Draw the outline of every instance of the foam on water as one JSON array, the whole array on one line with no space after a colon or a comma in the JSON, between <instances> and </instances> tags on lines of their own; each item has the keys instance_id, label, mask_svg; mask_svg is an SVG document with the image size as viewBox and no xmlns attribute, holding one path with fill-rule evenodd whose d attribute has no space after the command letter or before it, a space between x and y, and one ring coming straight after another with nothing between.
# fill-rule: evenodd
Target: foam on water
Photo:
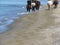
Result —
<instances>
[{"instance_id":1,"label":"foam on water","mask_svg":"<svg viewBox=\"0 0 60 45\"><path fill-rule=\"evenodd\" d=\"M0 23L0 33L5 32L7 29L8 31L8 27L12 22L13 24L14 20L6 18L5 18L3 22L3 19Z\"/></svg>"},{"instance_id":2,"label":"foam on water","mask_svg":"<svg viewBox=\"0 0 60 45\"><path fill-rule=\"evenodd\" d=\"M7 29L8 28L4 25L3 25L1 26L0 27L0 33L5 32Z\"/></svg>"}]
</instances>

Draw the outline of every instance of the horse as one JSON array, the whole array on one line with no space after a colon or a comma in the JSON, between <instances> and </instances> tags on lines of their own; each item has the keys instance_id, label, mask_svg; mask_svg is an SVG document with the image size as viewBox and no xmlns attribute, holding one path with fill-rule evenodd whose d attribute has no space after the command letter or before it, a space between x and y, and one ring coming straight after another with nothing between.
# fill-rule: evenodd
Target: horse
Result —
<instances>
[{"instance_id":1,"label":"horse","mask_svg":"<svg viewBox=\"0 0 60 45\"><path fill-rule=\"evenodd\" d=\"M36 5L35 4L36 10L39 10L41 3L40 5L40 1L35 1Z\"/></svg>"},{"instance_id":2,"label":"horse","mask_svg":"<svg viewBox=\"0 0 60 45\"><path fill-rule=\"evenodd\" d=\"M30 12L31 8L31 5L27 4L26 9L27 7L27 12Z\"/></svg>"},{"instance_id":3,"label":"horse","mask_svg":"<svg viewBox=\"0 0 60 45\"><path fill-rule=\"evenodd\" d=\"M48 8L50 11L52 4L53 4L51 0L48 0L47 6L48 4Z\"/></svg>"},{"instance_id":4,"label":"horse","mask_svg":"<svg viewBox=\"0 0 60 45\"><path fill-rule=\"evenodd\" d=\"M32 11L35 11L35 7L36 3L34 2L31 3Z\"/></svg>"},{"instance_id":5,"label":"horse","mask_svg":"<svg viewBox=\"0 0 60 45\"><path fill-rule=\"evenodd\" d=\"M58 1L58 0L54 0L53 4L55 9L56 7L57 9Z\"/></svg>"}]
</instances>

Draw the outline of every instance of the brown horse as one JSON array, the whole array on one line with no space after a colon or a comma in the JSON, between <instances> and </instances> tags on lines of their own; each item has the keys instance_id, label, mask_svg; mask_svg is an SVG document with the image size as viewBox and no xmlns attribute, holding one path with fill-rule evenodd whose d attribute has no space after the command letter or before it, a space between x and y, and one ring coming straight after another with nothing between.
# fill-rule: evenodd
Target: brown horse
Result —
<instances>
[{"instance_id":1,"label":"brown horse","mask_svg":"<svg viewBox=\"0 0 60 45\"><path fill-rule=\"evenodd\" d=\"M41 3L40 5L40 1L35 1L36 5L35 8L36 6L36 10L39 10Z\"/></svg>"},{"instance_id":2,"label":"brown horse","mask_svg":"<svg viewBox=\"0 0 60 45\"><path fill-rule=\"evenodd\" d=\"M53 4L55 9L56 7L57 9L58 1L58 0L54 0Z\"/></svg>"}]
</instances>

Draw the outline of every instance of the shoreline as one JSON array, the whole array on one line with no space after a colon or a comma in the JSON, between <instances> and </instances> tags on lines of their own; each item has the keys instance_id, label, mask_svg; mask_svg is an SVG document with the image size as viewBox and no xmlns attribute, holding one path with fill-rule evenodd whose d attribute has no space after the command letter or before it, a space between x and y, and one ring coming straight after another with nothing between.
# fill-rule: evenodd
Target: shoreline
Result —
<instances>
[{"instance_id":1,"label":"shoreline","mask_svg":"<svg viewBox=\"0 0 60 45\"><path fill-rule=\"evenodd\" d=\"M34 37L37 37L39 32L44 31L43 29L48 28L50 24L51 25L52 25L54 21L52 20L54 20L53 17L49 16L52 14L53 10L49 10L51 11L44 9L46 10L43 10L35 12L22 16L18 19L16 19L14 23L10 26L10 29L6 32L2 34L0 34L0 43L1 41L0 45L25 45L25 44L29 45L26 43L30 42L27 40L34 40L35 38ZM35 36L35 35L36 35L37 36Z\"/></svg>"},{"instance_id":2,"label":"shoreline","mask_svg":"<svg viewBox=\"0 0 60 45\"><path fill-rule=\"evenodd\" d=\"M0 33L0 35L10 31L11 28L11 29L14 27L13 25L15 25L18 22L19 23L23 17L24 18L24 17L28 17L29 15L38 12L38 11L32 13L25 14L16 19L14 19L14 22L8 26L10 28L7 31ZM41 9L40 11L42 11ZM18 21L19 21L19 22Z\"/></svg>"},{"instance_id":3,"label":"shoreline","mask_svg":"<svg viewBox=\"0 0 60 45\"><path fill-rule=\"evenodd\" d=\"M45 9L41 9L40 7L40 10L33 12L27 13L29 14L24 14L18 18L16 20L15 18L13 23L9 25L8 26L8 30L7 30L4 32L0 33L1 34L5 33L11 29L11 27L10 29L11 25L13 25L15 22L23 17L30 15L30 14L35 13L39 11L41 12L42 11L46 9L46 5L42 5L42 7Z\"/></svg>"}]
</instances>

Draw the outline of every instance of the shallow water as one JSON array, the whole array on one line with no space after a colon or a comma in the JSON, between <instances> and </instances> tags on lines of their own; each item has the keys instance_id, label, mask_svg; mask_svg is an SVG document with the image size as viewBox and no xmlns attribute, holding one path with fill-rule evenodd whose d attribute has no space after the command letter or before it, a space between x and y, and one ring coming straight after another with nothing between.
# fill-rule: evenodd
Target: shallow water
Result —
<instances>
[{"instance_id":1,"label":"shallow water","mask_svg":"<svg viewBox=\"0 0 60 45\"><path fill-rule=\"evenodd\" d=\"M16 19L25 14L26 14L26 12L25 5L8 5L4 4L6 5L3 4L1 5L0 6L0 33L5 31L9 29L7 29L8 25L9 25L14 22L14 19Z\"/></svg>"}]
</instances>

